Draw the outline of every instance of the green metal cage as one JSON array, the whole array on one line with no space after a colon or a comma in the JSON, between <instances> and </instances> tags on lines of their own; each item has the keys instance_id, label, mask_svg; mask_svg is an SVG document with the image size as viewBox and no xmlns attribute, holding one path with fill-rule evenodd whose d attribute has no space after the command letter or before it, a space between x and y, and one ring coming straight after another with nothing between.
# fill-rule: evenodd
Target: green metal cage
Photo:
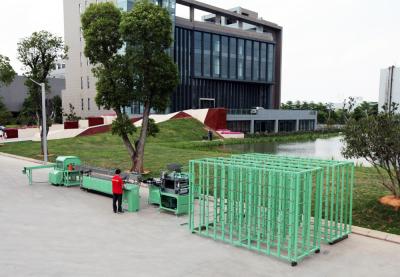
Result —
<instances>
[{"instance_id":1,"label":"green metal cage","mask_svg":"<svg viewBox=\"0 0 400 277\"><path fill-rule=\"evenodd\" d=\"M257 161L232 158L211 158L213 159L193 160L189 163L190 183L189 215L190 215L189 227L192 232L208 237L284 259L290 261L294 266L301 259L315 252L319 252L321 239L321 228L322 204L323 168L314 166L307 167L302 165L287 167L277 164L264 165Z\"/></svg>"},{"instance_id":2,"label":"green metal cage","mask_svg":"<svg viewBox=\"0 0 400 277\"><path fill-rule=\"evenodd\" d=\"M257 162L263 164L271 164L289 167L296 166L304 166L308 168L311 166L322 167L324 171L323 184L323 195L322 199L321 238L323 242L333 244L346 238L351 233L352 219L352 200L354 177L354 163L347 161L324 160L320 159L296 157L255 153L251 153L240 155L232 155L230 159Z\"/></svg>"}]
</instances>

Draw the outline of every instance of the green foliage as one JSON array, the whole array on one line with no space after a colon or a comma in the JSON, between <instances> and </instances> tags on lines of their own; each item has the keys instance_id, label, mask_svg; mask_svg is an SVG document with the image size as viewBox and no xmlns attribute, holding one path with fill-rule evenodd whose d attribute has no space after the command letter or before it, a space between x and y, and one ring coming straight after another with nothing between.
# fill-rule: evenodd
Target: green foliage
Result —
<instances>
[{"instance_id":1,"label":"green foliage","mask_svg":"<svg viewBox=\"0 0 400 277\"><path fill-rule=\"evenodd\" d=\"M124 56L120 55L116 55L110 59L108 65L98 65L93 71L97 79L96 84L97 94L95 99L97 105L105 107L105 109L112 109L120 111L122 107L131 105L135 98L133 91L133 81L132 72L130 69Z\"/></svg>"},{"instance_id":2,"label":"green foliage","mask_svg":"<svg viewBox=\"0 0 400 277\"><path fill-rule=\"evenodd\" d=\"M133 74L134 82L133 86L135 94L135 100L139 101L143 103L148 102L151 108L159 110L164 110L168 103L169 97L178 84L179 80L177 67L168 53L169 48L172 43L172 23L169 15L166 9L146 1L137 1L135 5L134 9L128 12L123 15L120 28L123 40L127 42L126 51L127 55Z\"/></svg>"},{"instance_id":3,"label":"green foliage","mask_svg":"<svg viewBox=\"0 0 400 277\"><path fill-rule=\"evenodd\" d=\"M147 134L148 137L153 136L151 137L156 137L156 136L160 131L159 127L158 126L155 122L154 119L150 118L149 121L148 127Z\"/></svg>"},{"instance_id":4,"label":"green foliage","mask_svg":"<svg viewBox=\"0 0 400 277\"><path fill-rule=\"evenodd\" d=\"M319 124L325 124L329 125L340 124L345 124L346 121L351 118L355 118L357 120L372 115L376 115L378 112L378 104L374 102L367 102L365 101L356 107L355 97L350 97L343 102L343 108L334 110L332 103L326 103L302 102L298 101L294 102L290 101L281 104L281 108L283 109L298 110L296 109L307 110L312 110L317 111L317 120Z\"/></svg>"},{"instance_id":5,"label":"green foliage","mask_svg":"<svg viewBox=\"0 0 400 277\"><path fill-rule=\"evenodd\" d=\"M384 112L377 115L373 115L359 119L358 121L354 118L349 119L343 131L345 146L342 153L347 158L364 158L373 165L382 178L382 183L395 197L400 197L400 115L393 112ZM389 182L384 178L384 174L381 173L382 169L389 177Z\"/></svg>"},{"instance_id":6,"label":"green foliage","mask_svg":"<svg viewBox=\"0 0 400 277\"><path fill-rule=\"evenodd\" d=\"M107 109L121 110L122 107L130 105L134 99L133 90L132 92L133 80L132 73L128 66L126 57L123 53L117 54L123 44L119 30L122 15L120 10L112 3L100 3L98 4L91 4L86 10L81 19L82 23L83 34L85 39L85 54L91 62L96 65L93 72L97 79L96 86L97 91L96 100L96 105L103 106Z\"/></svg>"},{"instance_id":7,"label":"green foliage","mask_svg":"<svg viewBox=\"0 0 400 277\"><path fill-rule=\"evenodd\" d=\"M68 47L64 45L62 38L55 35L47 31L41 31L39 32L35 32L29 37L22 39L18 44L17 52L18 54L18 58L23 65L24 66L25 74L28 77L25 83L29 91L28 99L24 103L23 114L21 118L29 119L31 116L35 116L41 125L42 119L41 87L29 80L32 79L39 83L45 83L47 91L51 89L48 84L49 73L55 68L55 63L58 58L65 59L67 58ZM51 107L47 107L47 118L50 118L51 112L52 111ZM51 121L47 120L47 125L51 126Z\"/></svg>"},{"instance_id":8,"label":"green foliage","mask_svg":"<svg viewBox=\"0 0 400 277\"><path fill-rule=\"evenodd\" d=\"M16 74L16 73L10 64L10 62L9 58L4 56L0 55L0 86L5 85L7 86L8 85L13 81Z\"/></svg>"},{"instance_id":9,"label":"green foliage","mask_svg":"<svg viewBox=\"0 0 400 277\"><path fill-rule=\"evenodd\" d=\"M69 104L69 113L63 113L63 116L66 117L66 121L77 121L81 118L77 116L75 112L75 108L70 102Z\"/></svg>"},{"instance_id":10,"label":"green foliage","mask_svg":"<svg viewBox=\"0 0 400 277\"><path fill-rule=\"evenodd\" d=\"M132 123L129 118L126 114L120 114L122 115L118 117L113 121L112 126L112 134L115 135L121 136L126 135L126 134L131 135L135 132L136 132L136 128Z\"/></svg>"},{"instance_id":11,"label":"green foliage","mask_svg":"<svg viewBox=\"0 0 400 277\"><path fill-rule=\"evenodd\" d=\"M26 97L23 103L22 108L18 116L17 121L20 124L31 126L34 125L38 125L38 118L36 112L38 111L34 108L35 106L34 102L32 104L32 99L30 95L28 95L27 99Z\"/></svg>"},{"instance_id":12,"label":"green foliage","mask_svg":"<svg viewBox=\"0 0 400 277\"><path fill-rule=\"evenodd\" d=\"M62 104L62 100L60 96L56 95L51 100L51 104L54 124L55 123L61 124L63 121L63 113Z\"/></svg>"},{"instance_id":13,"label":"green foliage","mask_svg":"<svg viewBox=\"0 0 400 277\"><path fill-rule=\"evenodd\" d=\"M113 58L116 54L123 44L119 30L121 18L121 11L112 3L101 3L97 4L92 4L86 9L81 18L83 33L85 40L85 48L84 50L85 56L89 58L91 63L96 64L101 64L106 67L113 62Z\"/></svg>"},{"instance_id":14,"label":"green foliage","mask_svg":"<svg viewBox=\"0 0 400 277\"><path fill-rule=\"evenodd\" d=\"M5 125L10 123L12 116L12 115L7 109L5 105L2 101L2 99L0 96L0 125Z\"/></svg>"},{"instance_id":15,"label":"green foliage","mask_svg":"<svg viewBox=\"0 0 400 277\"><path fill-rule=\"evenodd\" d=\"M85 39L85 54L95 66L93 70L94 75L97 79L96 84L97 94L95 100L97 105L114 110L117 116L112 125L112 133L120 136L123 140L132 160L135 153L135 149L130 140L129 135L136 131L135 127L129 119L127 115L121 111L123 107L131 105L135 98L133 87L133 74L125 54L120 50L123 45L120 30L120 25L123 12L111 3L100 3L98 4L91 4L85 11L81 18L83 31L83 35Z\"/></svg>"},{"instance_id":16,"label":"green foliage","mask_svg":"<svg viewBox=\"0 0 400 277\"><path fill-rule=\"evenodd\" d=\"M107 109L112 109L117 113L117 118L112 126L112 133L121 136L133 162L142 161L143 156L136 156L138 152L143 153L144 141L149 129L151 136L155 134L154 124L147 125L150 108L162 111L166 108L170 95L178 83L178 71L167 51L172 42L172 23L168 12L163 8L145 1L139 1L135 3L134 9L128 12L123 12L111 3L102 3L90 5L82 16L82 25L85 42L85 54L95 66L93 72L97 79L96 87L97 91L96 100L97 105L103 106ZM135 148L131 143L128 135L133 133L135 129L127 116L121 111L123 107L128 106L135 101L142 102L146 110L143 114L143 126L139 140L135 144ZM123 42L127 43L122 50Z\"/></svg>"}]
</instances>

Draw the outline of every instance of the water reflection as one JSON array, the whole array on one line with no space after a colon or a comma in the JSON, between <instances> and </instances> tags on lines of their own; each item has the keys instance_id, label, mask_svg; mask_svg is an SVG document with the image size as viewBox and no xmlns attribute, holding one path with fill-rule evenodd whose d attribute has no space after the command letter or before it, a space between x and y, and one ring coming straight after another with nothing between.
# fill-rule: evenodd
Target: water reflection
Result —
<instances>
[{"instance_id":1,"label":"water reflection","mask_svg":"<svg viewBox=\"0 0 400 277\"><path fill-rule=\"evenodd\" d=\"M224 149L242 153L252 152L276 154L285 155L310 157L339 160L347 160L342 156L341 151L344 143L341 141L341 137L332 137L334 138L323 139L319 139L303 142L275 142L263 143L245 144L227 145L223 146ZM368 165L368 162L363 159L350 159L358 164Z\"/></svg>"}]
</instances>

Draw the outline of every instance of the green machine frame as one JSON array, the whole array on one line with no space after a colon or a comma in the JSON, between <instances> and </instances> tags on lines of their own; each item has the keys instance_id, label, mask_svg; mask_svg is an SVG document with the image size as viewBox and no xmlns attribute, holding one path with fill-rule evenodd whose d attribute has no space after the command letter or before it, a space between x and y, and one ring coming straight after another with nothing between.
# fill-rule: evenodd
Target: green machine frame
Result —
<instances>
[{"instance_id":1,"label":"green machine frame","mask_svg":"<svg viewBox=\"0 0 400 277\"><path fill-rule=\"evenodd\" d=\"M149 184L148 183L148 188L149 192L148 197L148 204L159 205L160 205L160 187L155 185Z\"/></svg>"},{"instance_id":2,"label":"green machine frame","mask_svg":"<svg viewBox=\"0 0 400 277\"><path fill-rule=\"evenodd\" d=\"M277 164L289 166L304 166L309 167L315 166L322 167L324 171L323 186L322 210L321 229L322 241L326 243L333 244L347 238L351 232L352 220L352 204L354 176L354 163L347 161L324 160L320 159L296 157L255 153L240 155L232 155L231 158L237 160L253 161L258 163Z\"/></svg>"},{"instance_id":3,"label":"green machine frame","mask_svg":"<svg viewBox=\"0 0 400 277\"><path fill-rule=\"evenodd\" d=\"M160 192L160 207L159 205L160 210L163 210L174 213L176 215L178 215L187 214L189 210L189 194L184 195L174 194L175 193Z\"/></svg>"},{"instance_id":4,"label":"green machine frame","mask_svg":"<svg viewBox=\"0 0 400 277\"><path fill-rule=\"evenodd\" d=\"M82 181L80 170L76 169L81 165L81 160L75 156L59 156L56 160L55 166L53 171L49 173L48 179L50 184L57 185L61 185L69 187L70 186L79 186ZM71 171L68 165L71 165L73 169Z\"/></svg>"},{"instance_id":5,"label":"green machine frame","mask_svg":"<svg viewBox=\"0 0 400 277\"><path fill-rule=\"evenodd\" d=\"M50 164L34 166L28 166L23 168L22 173L27 175L29 183L29 185L32 185L33 173L34 170L38 170L42 169L53 168L55 167L55 164L51 163Z\"/></svg>"},{"instance_id":6,"label":"green machine frame","mask_svg":"<svg viewBox=\"0 0 400 277\"><path fill-rule=\"evenodd\" d=\"M289 261L295 266L300 259L320 251L321 233L321 223L323 171L321 167L307 167L301 166L283 167L279 165L264 165L256 162L219 158L207 159L190 161L189 168L190 175L189 204L189 227L192 232L197 234L226 242L236 246L240 246L269 255L278 257Z\"/></svg>"}]
</instances>

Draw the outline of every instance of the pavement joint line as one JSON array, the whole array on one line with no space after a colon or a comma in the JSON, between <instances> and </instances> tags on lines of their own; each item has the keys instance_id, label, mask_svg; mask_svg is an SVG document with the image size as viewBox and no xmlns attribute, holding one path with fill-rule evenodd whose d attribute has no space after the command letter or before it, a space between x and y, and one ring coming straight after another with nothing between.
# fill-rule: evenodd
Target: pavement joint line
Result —
<instances>
[{"instance_id":1,"label":"pavement joint line","mask_svg":"<svg viewBox=\"0 0 400 277\"><path fill-rule=\"evenodd\" d=\"M366 237L368 237L383 241L386 241L391 243L400 244L400 235L393 234L366 228L352 225L352 233ZM0 155L8 157L26 161L40 164L44 164L44 162L40 160L25 157L12 154L5 153L0 151ZM142 187L148 187L143 183L139 185Z\"/></svg>"}]
</instances>

